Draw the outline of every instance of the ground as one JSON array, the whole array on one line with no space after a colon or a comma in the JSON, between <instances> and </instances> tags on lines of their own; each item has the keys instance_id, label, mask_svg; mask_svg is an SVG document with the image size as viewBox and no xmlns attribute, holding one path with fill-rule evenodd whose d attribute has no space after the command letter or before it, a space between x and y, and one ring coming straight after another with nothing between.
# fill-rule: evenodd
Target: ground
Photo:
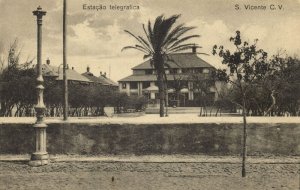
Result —
<instances>
[{"instance_id":1,"label":"ground","mask_svg":"<svg viewBox=\"0 0 300 190\"><path fill-rule=\"evenodd\" d=\"M45 119L45 123L87 123L110 124L178 124L185 123L183 124L190 123L243 123L243 117L199 117L198 114L171 114L167 117L161 117L157 114L144 114L146 115L141 115L137 117L120 117L116 116L110 117L69 117L68 121L63 121L63 118L51 117ZM273 124L280 123L300 123L300 117L247 117L247 123L275 123ZM37 121L35 117L0 117L0 124L12 124L10 123L19 124L33 124Z\"/></svg>"},{"instance_id":2,"label":"ground","mask_svg":"<svg viewBox=\"0 0 300 190\"><path fill-rule=\"evenodd\" d=\"M241 169L240 158L235 158L219 157L221 158L194 157L189 155L184 157L173 155L170 157L154 157L148 158L142 156L134 159L126 157L113 156L109 158L100 158L88 157L79 159L69 155L54 157L51 158L52 162L48 165L40 167L32 167L28 166L28 156L6 156L0 155L0 189L21 189L32 190L45 189L49 190L64 189L76 190L87 189L116 190L200 190L274 190L282 190L286 189L293 190L300 190L300 161L299 157L293 158L280 158L274 157L267 159L261 158L247 159L247 178L241 178ZM186 114L184 117L174 114L166 118L161 118L156 115L146 115L135 118L124 118L120 117L104 118L71 118L67 123L133 123L131 124L153 123L242 123L242 118L238 117L196 117L196 115ZM248 117L249 123L299 123L299 117L274 117ZM0 118L0 123L27 123L31 124L35 122L36 118ZM46 123L62 123L61 119L53 118L46 118Z\"/></svg>"},{"instance_id":3,"label":"ground","mask_svg":"<svg viewBox=\"0 0 300 190\"><path fill-rule=\"evenodd\" d=\"M93 158L89 159L65 159L66 156L53 161L48 165L40 167L31 167L27 165L28 161L20 159L14 160L2 159L0 162L0 189L70 189L74 190L85 189L118 190L160 190L190 190L194 189L217 190L250 190L255 189L259 190L270 189L282 190L286 189L295 190L300 190L299 160L291 159L280 159L285 162L280 162L278 159L274 162L257 158L250 160L247 166L247 177L242 179L240 164L236 159L221 158L207 159L202 158L196 162L192 159L188 160L184 159L172 159L171 163L160 159L155 159L154 163L151 159L120 159L97 159Z\"/></svg>"}]
</instances>

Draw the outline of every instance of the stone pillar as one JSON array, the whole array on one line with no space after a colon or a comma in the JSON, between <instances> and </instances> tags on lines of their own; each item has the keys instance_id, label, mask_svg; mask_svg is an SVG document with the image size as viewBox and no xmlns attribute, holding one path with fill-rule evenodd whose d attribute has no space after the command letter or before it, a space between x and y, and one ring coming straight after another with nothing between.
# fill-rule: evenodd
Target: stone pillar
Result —
<instances>
[{"instance_id":1,"label":"stone pillar","mask_svg":"<svg viewBox=\"0 0 300 190\"><path fill-rule=\"evenodd\" d=\"M36 122L33 127L35 128L35 140L36 149L34 153L32 153L30 162L28 163L32 166L38 166L45 165L49 163L49 156L46 150L46 129L47 125L44 122L45 104L44 106L43 95L44 88L43 84L44 82L42 74L42 68L41 64L42 56L42 17L47 14L45 10L44 12L40 6L32 13L37 17L37 88L36 86L37 92L37 103L35 107L36 115L37 119Z\"/></svg>"},{"instance_id":2,"label":"stone pillar","mask_svg":"<svg viewBox=\"0 0 300 190\"><path fill-rule=\"evenodd\" d=\"M150 92L150 99L155 99L155 92Z\"/></svg>"},{"instance_id":3,"label":"stone pillar","mask_svg":"<svg viewBox=\"0 0 300 190\"><path fill-rule=\"evenodd\" d=\"M189 90L188 95L188 99L190 100L194 100L194 92L191 90Z\"/></svg>"},{"instance_id":4,"label":"stone pillar","mask_svg":"<svg viewBox=\"0 0 300 190\"><path fill-rule=\"evenodd\" d=\"M143 94L143 86L142 82L138 82L138 96L142 96Z\"/></svg>"},{"instance_id":5,"label":"stone pillar","mask_svg":"<svg viewBox=\"0 0 300 190\"><path fill-rule=\"evenodd\" d=\"M129 97L130 95L130 82L126 82L126 92Z\"/></svg>"},{"instance_id":6,"label":"stone pillar","mask_svg":"<svg viewBox=\"0 0 300 190\"><path fill-rule=\"evenodd\" d=\"M189 89L188 96L189 101L190 100L194 100L193 84L194 83L189 81L188 84L188 91Z\"/></svg>"}]
</instances>

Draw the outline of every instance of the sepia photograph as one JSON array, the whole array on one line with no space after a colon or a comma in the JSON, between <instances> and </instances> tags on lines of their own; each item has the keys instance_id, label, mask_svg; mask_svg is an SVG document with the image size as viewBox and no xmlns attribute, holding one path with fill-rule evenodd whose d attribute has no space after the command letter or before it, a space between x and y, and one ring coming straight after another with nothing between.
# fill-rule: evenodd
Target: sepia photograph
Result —
<instances>
[{"instance_id":1,"label":"sepia photograph","mask_svg":"<svg viewBox=\"0 0 300 190\"><path fill-rule=\"evenodd\" d=\"M0 0L0 189L49 190L57 189L66 190L232 190L300 190L300 0L85 0Z\"/></svg>"}]
</instances>

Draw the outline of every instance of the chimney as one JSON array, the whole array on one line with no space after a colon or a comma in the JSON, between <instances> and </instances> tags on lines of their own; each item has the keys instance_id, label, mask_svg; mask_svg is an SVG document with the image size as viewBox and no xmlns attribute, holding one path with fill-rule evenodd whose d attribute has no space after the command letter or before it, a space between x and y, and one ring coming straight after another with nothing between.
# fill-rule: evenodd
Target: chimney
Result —
<instances>
[{"instance_id":1,"label":"chimney","mask_svg":"<svg viewBox=\"0 0 300 190\"><path fill-rule=\"evenodd\" d=\"M106 79L106 72L104 72L104 76Z\"/></svg>"},{"instance_id":2,"label":"chimney","mask_svg":"<svg viewBox=\"0 0 300 190\"><path fill-rule=\"evenodd\" d=\"M72 67L72 70L74 70L74 67Z\"/></svg>"},{"instance_id":3,"label":"chimney","mask_svg":"<svg viewBox=\"0 0 300 190\"><path fill-rule=\"evenodd\" d=\"M102 76L102 71L100 71L100 76Z\"/></svg>"},{"instance_id":4,"label":"chimney","mask_svg":"<svg viewBox=\"0 0 300 190\"><path fill-rule=\"evenodd\" d=\"M46 63L48 65L50 65L50 60L51 59L47 58Z\"/></svg>"},{"instance_id":5,"label":"chimney","mask_svg":"<svg viewBox=\"0 0 300 190\"><path fill-rule=\"evenodd\" d=\"M194 46L192 48L192 53L196 54L197 52L197 47L195 43Z\"/></svg>"},{"instance_id":6,"label":"chimney","mask_svg":"<svg viewBox=\"0 0 300 190\"><path fill-rule=\"evenodd\" d=\"M90 72L90 68L91 67L87 66L87 72Z\"/></svg>"}]
</instances>

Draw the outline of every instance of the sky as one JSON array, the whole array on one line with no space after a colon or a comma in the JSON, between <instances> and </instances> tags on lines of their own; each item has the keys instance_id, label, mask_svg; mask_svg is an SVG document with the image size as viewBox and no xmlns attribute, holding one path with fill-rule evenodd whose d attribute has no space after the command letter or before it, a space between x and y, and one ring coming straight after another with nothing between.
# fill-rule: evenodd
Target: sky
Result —
<instances>
[{"instance_id":1,"label":"sky","mask_svg":"<svg viewBox=\"0 0 300 190\"><path fill-rule=\"evenodd\" d=\"M101 71L106 73L111 78L116 81L131 74L132 67L143 62L143 53L131 50L121 52L122 47L135 44L135 40L123 31L128 30L136 34L143 35L142 24L152 21L158 16L163 14L166 18L177 13L181 15L176 24L185 23L186 26L195 26L196 28L187 34L200 34L202 37L190 41L203 47L197 51L210 54L199 56L217 68L221 68L220 59L215 56L211 55L212 48L215 44L233 48L228 39L234 35L236 30L240 30L242 39L251 42L259 38L258 46L272 55L284 50L290 55L300 55L300 0L178 0L67 0L68 23L67 30L67 63L80 73L85 72L87 65L97 77ZM36 19L31 12L40 5L47 13L43 20L43 47L42 58L44 63L48 57L52 64L58 66L62 63L62 8L63 0L0 0L0 56L6 60L9 46L17 37L19 49L21 53L21 63L32 58L36 64ZM111 10L109 5L126 6L139 6L139 10ZM106 6L106 10L83 10L84 5ZM256 6L265 5L267 10L245 10L246 5ZM275 6L277 10L270 10L271 5ZM239 10L235 10L238 4ZM281 11L278 5L282 6Z\"/></svg>"}]
</instances>

